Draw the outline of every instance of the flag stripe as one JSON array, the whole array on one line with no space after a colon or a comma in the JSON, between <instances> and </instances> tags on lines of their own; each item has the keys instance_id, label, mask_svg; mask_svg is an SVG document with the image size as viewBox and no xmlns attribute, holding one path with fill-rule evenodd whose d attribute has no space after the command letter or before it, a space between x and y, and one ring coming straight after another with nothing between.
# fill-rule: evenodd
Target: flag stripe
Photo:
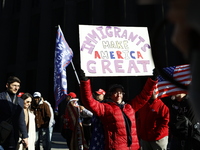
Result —
<instances>
[{"instance_id":1,"label":"flag stripe","mask_svg":"<svg viewBox=\"0 0 200 150\"><path fill-rule=\"evenodd\" d=\"M187 64L185 65L174 66L163 68L163 69L166 73L177 81L185 85L189 85L191 81L190 68L191 67ZM187 93L187 91L183 89L178 87L170 82L166 80L161 76L159 74L158 78L158 82L156 90L156 95L157 93L158 98L161 98L177 94L182 93Z\"/></svg>"}]
</instances>

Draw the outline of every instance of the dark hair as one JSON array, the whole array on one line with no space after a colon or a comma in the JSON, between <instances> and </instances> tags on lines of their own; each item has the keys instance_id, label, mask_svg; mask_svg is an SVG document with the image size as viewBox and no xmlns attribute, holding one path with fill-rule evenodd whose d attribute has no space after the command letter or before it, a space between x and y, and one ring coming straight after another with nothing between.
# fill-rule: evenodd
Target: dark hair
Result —
<instances>
[{"instance_id":1,"label":"dark hair","mask_svg":"<svg viewBox=\"0 0 200 150\"><path fill-rule=\"evenodd\" d=\"M10 76L7 81L8 85L9 84L16 82L21 83L20 79L19 78L14 76Z\"/></svg>"},{"instance_id":2,"label":"dark hair","mask_svg":"<svg viewBox=\"0 0 200 150\"><path fill-rule=\"evenodd\" d=\"M108 91L109 92L115 92L115 90L119 88L120 89L124 92L125 92L124 87L122 85L118 84L114 84L112 85L111 85Z\"/></svg>"},{"instance_id":3,"label":"dark hair","mask_svg":"<svg viewBox=\"0 0 200 150\"><path fill-rule=\"evenodd\" d=\"M33 98L33 96L29 93L25 93L20 97L24 100L30 97Z\"/></svg>"}]
</instances>

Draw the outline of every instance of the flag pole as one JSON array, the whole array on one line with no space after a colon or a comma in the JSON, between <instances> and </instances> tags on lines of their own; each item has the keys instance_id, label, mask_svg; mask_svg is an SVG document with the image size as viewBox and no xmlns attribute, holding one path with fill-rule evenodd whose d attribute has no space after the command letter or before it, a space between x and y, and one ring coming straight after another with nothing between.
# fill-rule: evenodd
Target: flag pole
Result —
<instances>
[{"instance_id":1,"label":"flag pole","mask_svg":"<svg viewBox=\"0 0 200 150\"><path fill-rule=\"evenodd\" d=\"M72 60L71 59L71 63L76 76L79 86L80 86L80 80L79 79L76 71Z\"/></svg>"}]
</instances>

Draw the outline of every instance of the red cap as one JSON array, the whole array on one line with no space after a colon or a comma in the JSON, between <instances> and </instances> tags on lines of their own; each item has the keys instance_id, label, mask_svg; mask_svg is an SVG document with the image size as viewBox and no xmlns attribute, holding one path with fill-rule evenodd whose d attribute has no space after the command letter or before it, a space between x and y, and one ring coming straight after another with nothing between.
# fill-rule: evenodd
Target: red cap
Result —
<instances>
[{"instance_id":1,"label":"red cap","mask_svg":"<svg viewBox=\"0 0 200 150\"><path fill-rule=\"evenodd\" d=\"M71 92L67 95L73 98L76 98L76 94L73 92Z\"/></svg>"},{"instance_id":2,"label":"red cap","mask_svg":"<svg viewBox=\"0 0 200 150\"><path fill-rule=\"evenodd\" d=\"M105 95L106 92L102 89L98 89L100 90L96 91L97 94L100 94Z\"/></svg>"},{"instance_id":3,"label":"red cap","mask_svg":"<svg viewBox=\"0 0 200 150\"><path fill-rule=\"evenodd\" d=\"M21 97L24 93L25 92L20 92L17 96L17 97Z\"/></svg>"}]
</instances>

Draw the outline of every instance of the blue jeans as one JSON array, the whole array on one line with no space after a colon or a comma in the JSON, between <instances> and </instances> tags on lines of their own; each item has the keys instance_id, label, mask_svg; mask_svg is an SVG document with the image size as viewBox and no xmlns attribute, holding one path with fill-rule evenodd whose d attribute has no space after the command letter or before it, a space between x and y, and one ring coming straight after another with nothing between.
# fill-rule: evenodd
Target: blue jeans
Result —
<instances>
[{"instance_id":1,"label":"blue jeans","mask_svg":"<svg viewBox=\"0 0 200 150\"><path fill-rule=\"evenodd\" d=\"M49 128L40 128L36 130L36 139L35 148L36 150L40 150L40 141L42 141L42 145L44 150L50 150L51 148L50 138L49 133Z\"/></svg>"},{"instance_id":2,"label":"blue jeans","mask_svg":"<svg viewBox=\"0 0 200 150\"><path fill-rule=\"evenodd\" d=\"M53 130L54 126L50 126L52 127L49 127L50 140L51 142L52 138Z\"/></svg>"}]
</instances>

